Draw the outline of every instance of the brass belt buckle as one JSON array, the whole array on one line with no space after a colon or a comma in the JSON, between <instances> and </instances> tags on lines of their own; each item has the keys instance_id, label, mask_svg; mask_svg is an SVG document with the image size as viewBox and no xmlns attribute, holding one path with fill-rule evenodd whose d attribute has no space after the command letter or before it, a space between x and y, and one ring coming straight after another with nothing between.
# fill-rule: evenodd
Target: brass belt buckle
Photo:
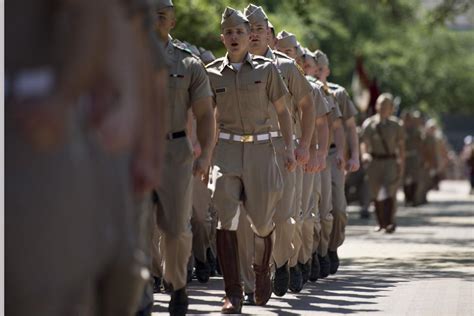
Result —
<instances>
[{"instance_id":1,"label":"brass belt buckle","mask_svg":"<svg viewBox=\"0 0 474 316\"><path fill-rule=\"evenodd\" d=\"M241 142L253 142L253 135L242 135L241 138Z\"/></svg>"}]
</instances>

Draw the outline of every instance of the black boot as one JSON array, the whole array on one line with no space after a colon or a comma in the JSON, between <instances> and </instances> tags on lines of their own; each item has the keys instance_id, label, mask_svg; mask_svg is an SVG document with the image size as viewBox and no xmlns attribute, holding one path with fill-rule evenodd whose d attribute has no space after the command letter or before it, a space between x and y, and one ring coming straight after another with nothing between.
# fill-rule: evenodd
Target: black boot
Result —
<instances>
[{"instance_id":1,"label":"black boot","mask_svg":"<svg viewBox=\"0 0 474 316\"><path fill-rule=\"evenodd\" d=\"M210 270L210 265L206 262L202 262L195 258L195 275L197 279L200 283L206 283L209 281L211 269Z\"/></svg>"},{"instance_id":2,"label":"black boot","mask_svg":"<svg viewBox=\"0 0 474 316\"><path fill-rule=\"evenodd\" d=\"M381 201L374 201L375 211L374 210L376 217L378 226L376 226L374 230L377 232L378 232L386 228L385 216L384 211L384 203Z\"/></svg>"},{"instance_id":3,"label":"black boot","mask_svg":"<svg viewBox=\"0 0 474 316\"><path fill-rule=\"evenodd\" d=\"M311 282L316 282L318 279L320 275L320 263L319 261L317 252L314 252L312 255L311 266L311 270L310 274L309 279Z\"/></svg>"},{"instance_id":4,"label":"black boot","mask_svg":"<svg viewBox=\"0 0 474 316\"><path fill-rule=\"evenodd\" d=\"M330 273L330 260L328 255L326 254L324 257L319 255L318 256L319 263L320 267L320 273L319 277L322 278L322 279L327 277Z\"/></svg>"},{"instance_id":5,"label":"black boot","mask_svg":"<svg viewBox=\"0 0 474 316\"><path fill-rule=\"evenodd\" d=\"M395 219L395 199L393 198L389 198L383 201L384 205L384 213L387 225L386 228L386 233L390 234L395 232L396 228Z\"/></svg>"},{"instance_id":6,"label":"black boot","mask_svg":"<svg viewBox=\"0 0 474 316\"><path fill-rule=\"evenodd\" d=\"M308 282L310 274L311 268L311 260L308 260L305 264L297 262L300 268L302 274L303 286Z\"/></svg>"},{"instance_id":7,"label":"black boot","mask_svg":"<svg viewBox=\"0 0 474 316\"><path fill-rule=\"evenodd\" d=\"M287 261L284 265L276 269L272 279L272 283L273 293L277 296L281 297L285 295L287 292L289 287L290 275L288 266L288 262Z\"/></svg>"},{"instance_id":8,"label":"black boot","mask_svg":"<svg viewBox=\"0 0 474 316\"><path fill-rule=\"evenodd\" d=\"M330 274L332 274L332 275L336 273L339 267L340 262L338 257L337 250L335 251L328 250L328 254L330 261Z\"/></svg>"},{"instance_id":9,"label":"black boot","mask_svg":"<svg viewBox=\"0 0 474 316\"><path fill-rule=\"evenodd\" d=\"M161 291L161 284L162 282L161 278L153 276L153 293L160 293Z\"/></svg>"},{"instance_id":10,"label":"black boot","mask_svg":"<svg viewBox=\"0 0 474 316\"><path fill-rule=\"evenodd\" d=\"M185 287L181 289L174 291L171 294L171 299L169 305L168 312L169 310L170 315L175 315L177 316L186 315L186 314L188 310L188 298Z\"/></svg>"},{"instance_id":11,"label":"black boot","mask_svg":"<svg viewBox=\"0 0 474 316\"><path fill-rule=\"evenodd\" d=\"M208 248L206 254L208 264L209 262L210 270L210 275L211 277L215 277L217 272L216 273L217 267L217 262L216 258L211 249L212 248Z\"/></svg>"},{"instance_id":12,"label":"black boot","mask_svg":"<svg viewBox=\"0 0 474 316\"><path fill-rule=\"evenodd\" d=\"M255 302L254 295L253 291L252 293L245 293L244 298L243 304L246 305L252 305L252 306L256 305Z\"/></svg>"},{"instance_id":13,"label":"black boot","mask_svg":"<svg viewBox=\"0 0 474 316\"><path fill-rule=\"evenodd\" d=\"M296 264L296 266L290 268L290 281L289 288L292 292L297 293L298 293L302 290L303 286L303 281L302 274L300 268L298 264Z\"/></svg>"}]
</instances>

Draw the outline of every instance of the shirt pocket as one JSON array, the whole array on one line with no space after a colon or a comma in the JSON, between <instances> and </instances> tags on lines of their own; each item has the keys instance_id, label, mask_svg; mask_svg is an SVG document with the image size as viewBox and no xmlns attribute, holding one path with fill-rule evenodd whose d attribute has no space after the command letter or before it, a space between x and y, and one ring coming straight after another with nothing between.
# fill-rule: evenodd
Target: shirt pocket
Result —
<instances>
[{"instance_id":1,"label":"shirt pocket","mask_svg":"<svg viewBox=\"0 0 474 316\"><path fill-rule=\"evenodd\" d=\"M271 106L267 97L266 83L262 81L257 80L243 84L242 84L241 88L242 94L241 101L241 105L243 108L246 115L255 118L261 117L266 119L269 114L269 106Z\"/></svg>"}]
</instances>

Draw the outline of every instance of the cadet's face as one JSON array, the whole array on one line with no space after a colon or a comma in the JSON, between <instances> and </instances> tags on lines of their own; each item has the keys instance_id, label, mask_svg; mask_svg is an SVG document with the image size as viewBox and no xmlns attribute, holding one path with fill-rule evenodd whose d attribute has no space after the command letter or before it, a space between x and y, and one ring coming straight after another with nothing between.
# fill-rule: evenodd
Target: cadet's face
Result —
<instances>
[{"instance_id":1,"label":"cadet's face","mask_svg":"<svg viewBox=\"0 0 474 316\"><path fill-rule=\"evenodd\" d=\"M250 37L250 33L245 23L237 26L224 29L221 35L221 39L225 46L228 53L235 55L245 54L249 50Z\"/></svg>"},{"instance_id":2,"label":"cadet's face","mask_svg":"<svg viewBox=\"0 0 474 316\"><path fill-rule=\"evenodd\" d=\"M165 39L173 28L174 28L175 24L175 20L174 9L172 8L163 8L165 9L158 10L156 13L155 26L155 30L159 33L160 37L160 38Z\"/></svg>"},{"instance_id":3,"label":"cadet's face","mask_svg":"<svg viewBox=\"0 0 474 316\"><path fill-rule=\"evenodd\" d=\"M270 31L267 24L268 23L262 22L260 23L251 24L250 49L253 50L259 50L266 49L268 45L269 41Z\"/></svg>"},{"instance_id":4,"label":"cadet's face","mask_svg":"<svg viewBox=\"0 0 474 316\"><path fill-rule=\"evenodd\" d=\"M290 57L296 60L297 56L297 51L296 47L292 47L288 48L280 49L280 51L281 51Z\"/></svg>"},{"instance_id":5,"label":"cadet's face","mask_svg":"<svg viewBox=\"0 0 474 316\"><path fill-rule=\"evenodd\" d=\"M303 67L302 67L306 75L316 77L316 76L318 69L318 68L315 61L313 57L306 55L304 58Z\"/></svg>"},{"instance_id":6,"label":"cadet's face","mask_svg":"<svg viewBox=\"0 0 474 316\"><path fill-rule=\"evenodd\" d=\"M329 75L329 67L325 65L323 65L315 64L317 65L316 70L316 75L315 73L316 78L320 79L321 80L325 80Z\"/></svg>"},{"instance_id":7,"label":"cadet's face","mask_svg":"<svg viewBox=\"0 0 474 316\"><path fill-rule=\"evenodd\" d=\"M391 102L390 101L386 101L377 106L377 110L381 118L384 119L388 118L392 113L393 107Z\"/></svg>"}]
</instances>

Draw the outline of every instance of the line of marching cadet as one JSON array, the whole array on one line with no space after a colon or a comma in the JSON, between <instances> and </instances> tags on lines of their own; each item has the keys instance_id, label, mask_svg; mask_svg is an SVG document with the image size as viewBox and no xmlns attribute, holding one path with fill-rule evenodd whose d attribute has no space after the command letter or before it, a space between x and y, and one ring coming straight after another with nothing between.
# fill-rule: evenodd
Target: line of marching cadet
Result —
<instances>
[{"instance_id":1,"label":"line of marching cadet","mask_svg":"<svg viewBox=\"0 0 474 316\"><path fill-rule=\"evenodd\" d=\"M423 172L435 179L442 167L431 159L424 168L418 168L425 160L417 154L421 147L428 160L436 155L432 127L429 122L424 138L419 132L419 117L407 113L404 126L393 114L393 96L386 92L377 99L377 114L365 120L359 133L355 118L357 111L345 88L327 81L330 74L329 57L320 50L312 52L302 47L293 34L282 30L277 35L262 7L249 4L243 12L227 7L222 15L221 37L227 56L215 59L211 52L171 38L170 33L177 22L172 0L120 1L85 0L67 3L25 0L6 3L5 100L5 254L6 315L150 315L153 305L153 290L165 289L171 296L168 308L170 315L185 315L189 307L186 285L194 276L203 284L218 271L223 276L225 297L221 313L240 313L243 304L265 305L272 296L301 291L305 284L336 273L339 267L338 248L344 243L347 222L345 177L362 172L368 175L367 200L374 202L379 231L395 232L396 194L403 175L407 202L420 205L431 186Z\"/></svg>"}]
</instances>

